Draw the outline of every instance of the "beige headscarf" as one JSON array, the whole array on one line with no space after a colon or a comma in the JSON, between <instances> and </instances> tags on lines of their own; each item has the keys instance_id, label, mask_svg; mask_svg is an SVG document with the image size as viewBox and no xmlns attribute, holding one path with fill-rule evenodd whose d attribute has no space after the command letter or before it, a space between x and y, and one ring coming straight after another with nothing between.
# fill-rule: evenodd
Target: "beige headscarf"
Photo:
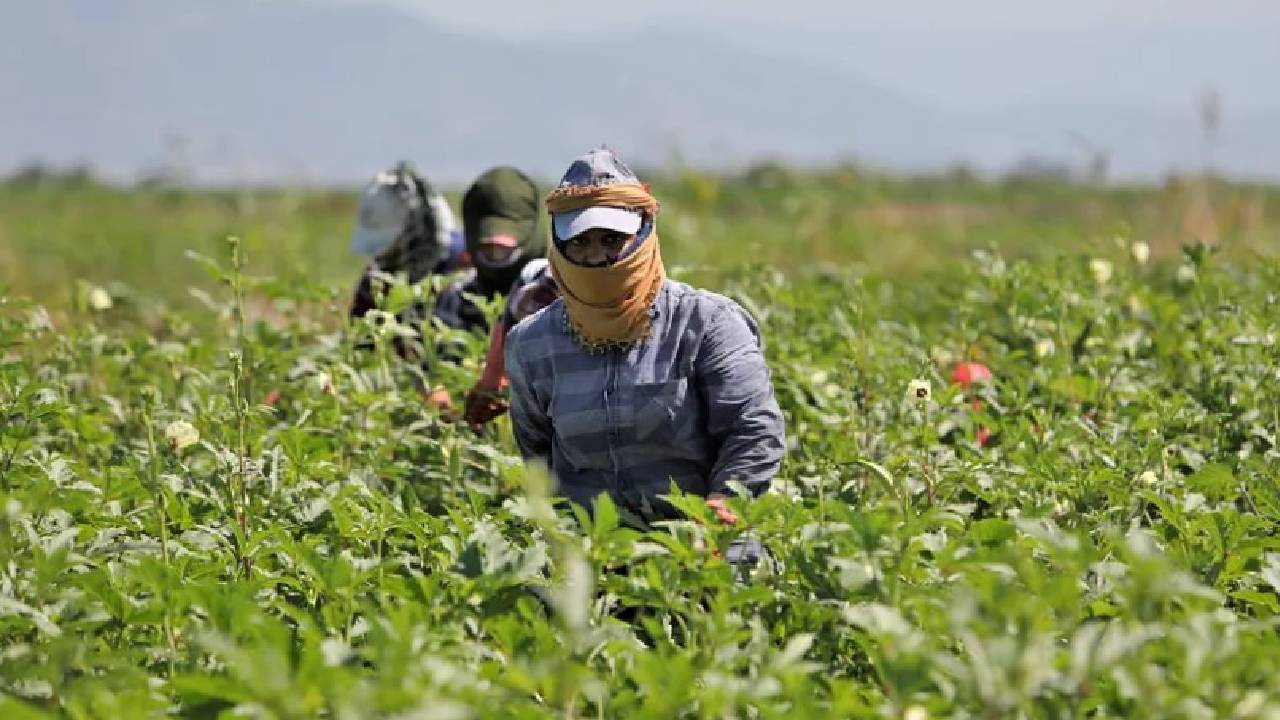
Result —
<instances>
[{"instance_id":1,"label":"beige headscarf","mask_svg":"<svg viewBox=\"0 0 1280 720\"><path fill-rule=\"evenodd\" d=\"M650 308L666 276L655 229L630 255L613 264L599 267L586 267L572 263L556 246L551 250L550 265L566 306L571 330L578 341L589 349L596 350L635 343L648 337L651 330ZM546 199L547 209L554 214L595 206L620 207L639 211L652 218L660 206L645 184L618 184L598 186L566 186L553 191Z\"/></svg>"}]
</instances>

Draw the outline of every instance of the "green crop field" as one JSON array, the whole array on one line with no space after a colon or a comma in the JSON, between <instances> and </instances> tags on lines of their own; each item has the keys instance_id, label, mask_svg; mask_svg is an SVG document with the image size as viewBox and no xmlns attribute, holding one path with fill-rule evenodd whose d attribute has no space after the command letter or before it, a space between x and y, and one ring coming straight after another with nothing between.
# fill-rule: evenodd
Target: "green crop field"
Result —
<instances>
[{"instance_id":1,"label":"green crop field","mask_svg":"<svg viewBox=\"0 0 1280 720\"><path fill-rule=\"evenodd\" d=\"M478 434L431 411L414 390L418 377L387 348L395 329L345 321L346 296L362 264L345 251L355 194L316 190L231 192L109 187L81 180L14 181L0 187L0 718L526 718L1280 718L1280 189L1223 182L1103 189L1048 182L985 182L961 176L898 180L851 168L805 173L764 166L732 177L668 174L655 183L665 255L674 275L734 296L760 320L791 446L781 475L763 498L732 501L742 523L719 526L699 498L676 498L690 519L642 531L625 526L607 504L574 516L551 508L546 476L522 468L505 418ZM718 552L743 531L761 538L774 559L738 577ZM461 393L475 377L485 341L472 336L461 365L437 365L429 380ZM956 360L982 361L996 377L965 389L950 381Z\"/></svg>"}]
</instances>

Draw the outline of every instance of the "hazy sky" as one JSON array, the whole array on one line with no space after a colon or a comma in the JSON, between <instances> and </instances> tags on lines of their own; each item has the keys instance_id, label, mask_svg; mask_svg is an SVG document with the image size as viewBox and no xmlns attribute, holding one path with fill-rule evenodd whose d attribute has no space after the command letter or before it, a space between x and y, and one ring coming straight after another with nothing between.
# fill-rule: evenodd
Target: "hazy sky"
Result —
<instances>
[{"instance_id":1,"label":"hazy sky","mask_svg":"<svg viewBox=\"0 0 1280 720\"><path fill-rule=\"evenodd\" d=\"M810 163L845 156L888 167L915 169L963 161L997 172L1031 154L1077 161L1094 146L1111 153L1115 177L1152 177L1212 161L1225 172L1280 178L1280 0L644 0L628 3L570 0L0 0L0 60L0 98L23 98L0 116L0 172L29 162L88 163L113 176L128 177L176 153L165 138L182 138L207 177L306 177L351 179L397 155L428 157L434 172L468 177L479 162L518 162L547 174L559 171L561 145L577 147L581 137L627 143L645 162L664 162L678 154L691 162L729 166L769 156ZM1211 137L1202 132L1196 108L1209 89L1221 97L1221 124ZM644 100L623 116L624 92ZM392 98L408 87L420 89L398 105ZM578 88L572 68L596 84ZM563 88L562 102L544 102Z\"/></svg>"},{"instance_id":2,"label":"hazy sky","mask_svg":"<svg viewBox=\"0 0 1280 720\"><path fill-rule=\"evenodd\" d=\"M465 2L434 0L377 0L419 12L448 27L482 36L545 39L566 33L595 35L607 47L611 30L659 25L671 29L713 33L744 44L849 69L894 91L962 111L1023 103L1120 103L1190 107L1208 86L1218 89L1229 109L1280 108L1280 81L1273 76L1280 65L1280 0L811 0L648 0L631 3L602 3L592 0L484 0ZM304 0L364 3L370 0Z\"/></svg>"},{"instance_id":3,"label":"hazy sky","mask_svg":"<svg viewBox=\"0 0 1280 720\"><path fill-rule=\"evenodd\" d=\"M1270 0L1073 0L1069 2L1042 0L904 0L889 3L879 0L657 0L626 4L607 4L592 0L482 0L478 2L444 2L440 0L382 0L410 8L455 25L514 35L527 35L564 27L605 28L618 23L638 22L687 23L786 20L818 27L835 23L854 23L868 19L942 24L951 28L1096 26L1100 23L1142 23L1158 20L1193 23L1280 21L1280 4Z\"/></svg>"}]
</instances>

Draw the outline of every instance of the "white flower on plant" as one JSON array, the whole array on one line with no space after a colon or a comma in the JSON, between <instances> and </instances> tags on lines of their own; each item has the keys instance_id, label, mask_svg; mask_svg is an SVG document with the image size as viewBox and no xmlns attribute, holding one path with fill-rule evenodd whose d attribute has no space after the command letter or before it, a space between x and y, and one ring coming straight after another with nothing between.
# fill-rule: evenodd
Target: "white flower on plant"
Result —
<instances>
[{"instance_id":1,"label":"white flower on plant","mask_svg":"<svg viewBox=\"0 0 1280 720\"><path fill-rule=\"evenodd\" d=\"M334 637L330 637L322 641L320 648L324 660L324 664L329 667L335 667L343 664L351 656L351 649L343 640Z\"/></svg>"},{"instance_id":2,"label":"white flower on plant","mask_svg":"<svg viewBox=\"0 0 1280 720\"><path fill-rule=\"evenodd\" d=\"M1130 247L1131 256L1135 262L1141 265L1147 263L1150 257L1150 246L1145 242L1140 240L1134 241Z\"/></svg>"},{"instance_id":3,"label":"white flower on plant","mask_svg":"<svg viewBox=\"0 0 1280 720\"><path fill-rule=\"evenodd\" d=\"M931 385L927 380L919 379L914 379L908 383L905 395L908 400L913 400L923 402L928 401L931 396Z\"/></svg>"},{"instance_id":4,"label":"white flower on plant","mask_svg":"<svg viewBox=\"0 0 1280 720\"><path fill-rule=\"evenodd\" d=\"M92 310L98 312L103 312L113 307L113 301L110 294L103 288L99 286L94 286L87 292L86 302L88 307Z\"/></svg>"},{"instance_id":5,"label":"white flower on plant","mask_svg":"<svg viewBox=\"0 0 1280 720\"><path fill-rule=\"evenodd\" d=\"M1183 510L1187 513L1192 513L1206 507L1207 501L1206 496L1200 493L1193 492L1186 494L1183 498Z\"/></svg>"},{"instance_id":6,"label":"white flower on plant","mask_svg":"<svg viewBox=\"0 0 1280 720\"><path fill-rule=\"evenodd\" d=\"M1089 269L1095 280L1100 285L1107 284L1113 276L1113 264L1108 260L1100 258L1095 258L1089 261Z\"/></svg>"},{"instance_id":7,"label":"white flower on plant","mask_svg":"<svg viewBox=\"0 0 1280 720\"><path fill-rule=\"evenodd\" d=\"M330 374L321 370L310 377L312 388L315 392L331 395L336 394L336 390L333 384Z\"/></svg>"},{"instance_id":8,"label":"white flower on plant","mask_svg":"<svg viewBox=\"0 0 1280 720\"><path fill-rule=\"evenodd\" d=\"M1179 266L1176 272L1175 277L1176 282L1181 285L1189 285L1194 283L1197 278L1196 268L1188 264L1184 264Z\"/></svg>"},{"instance_id":9,"label":"white flower on plant","mask_svg":"<svg viewBox=\"0 0 1280 720\"><path fill-rule=\"evenodd\" d=\"M1159 479L1158 475L1153 470L1146 470L1139 475L1137 479L1139 483L1146 485L1154 485L1158 483Z\"/></svg>"},{"instance_id":10,"label":"white flower on plant","mask_svg":"<svg viewBox=\"0 0 1280 720\"><path fill-rule=\"evenodd\" d=\"M924 707L917 705L912 705L905 709L903 713L902 720L928 720L929 716L928 712Z\"/></svg>"},{"instance_id":11,"label":"white flower on plant","mask_svg":"<svg viewBox=\"0 0 1280 720\"><path fill-rule=\"evenodd\" d=\"M195 444L199 441L199 434L196 428L189 422L182 420L179 420L169 423L165 430L165 436L171 447L176 450L180 450Z\"/></svg>"},{"instance_id":12,"label":"white flower on plant","mask_svg":"<svg viewBox=\"0 0 1280 720\"><path fill-rule=\"evenodd\" d=\"M395 315L386 311L374 309L367 312L364 316L364 320L368 326L376 332L394 332L397 322Z\"/></svg>"},{"instance_id":13,"label":"white flower on plant","mask_svg":"<svg viewBox=\"0 0 1280 720\"><path fill-rule=\"evenodd\" d=\"M1036 357L1041 358L1052 356L1056 351L1056 347L1054 341L1049 338L1041 338L1035 342L1033 350Z\"/></svg>"}]
</instances>

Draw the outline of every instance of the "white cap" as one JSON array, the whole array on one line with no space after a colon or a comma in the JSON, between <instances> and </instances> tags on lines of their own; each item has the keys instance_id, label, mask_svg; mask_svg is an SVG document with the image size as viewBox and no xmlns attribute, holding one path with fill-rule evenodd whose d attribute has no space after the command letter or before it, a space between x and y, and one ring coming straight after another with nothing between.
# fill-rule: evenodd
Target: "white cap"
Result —
<instances>
[{"instance_id":1,"label":"white cap","mask_svg":"<svg viewBox=\"0 0 1280 720\"><path fill-rule=\"evenodd\" d=\"M576 210L553 214L553 221L556 237L561 241L566 241L588 230L595 228L603 228L629 234L637 234L642 224L642 218L640 213L622 208L603 206L593 206Z\"/></svg>"},{"instance_id":2,"label":"white cap","mask_svg":"<svg viewBox=\"0 0 1280 720\"><path fill-rule=\"evenodd\" d=\"M350 248L353 253L363 255L375 255L390 246L404 230L410 215L411 209L405 199L394 186L375 180L366 190L359 203L356 226L352 238Z\"/></svg>"}]
</instances>

